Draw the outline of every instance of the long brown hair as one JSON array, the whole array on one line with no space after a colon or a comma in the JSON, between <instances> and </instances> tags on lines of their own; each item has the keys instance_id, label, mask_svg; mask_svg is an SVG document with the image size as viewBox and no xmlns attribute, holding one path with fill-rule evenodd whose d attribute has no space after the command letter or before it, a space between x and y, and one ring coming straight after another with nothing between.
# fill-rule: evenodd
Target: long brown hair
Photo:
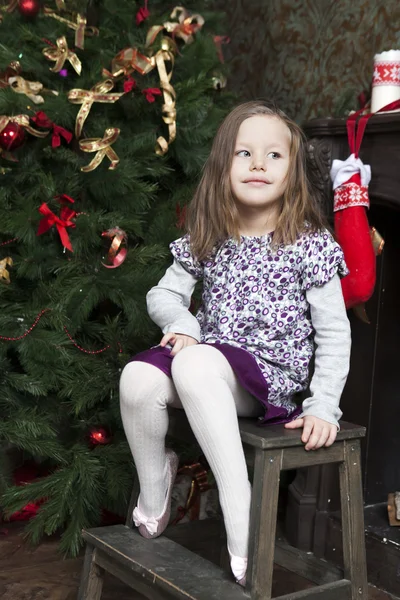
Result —
<instances>
[{"instance_id":1,"label":"long brown hair","mask_svg":"<svg viewBox=\"0 0 400 600\"><path fill-rule=\"evenodd\" d=\"M257 100L241 104L229 113L220 126L215 137L210 154L205 164L200 181L193 198L188 207L186 224L192 251L198 260L204 260L209 256L214 247L230 237L240 239L238 213L230 182L230 174L239 127L243 121L253 116L262 115L277 117L286 124L291 133L291 140L286 190L283 197L281 211L274 233L273 245L294 243L307 225L313 231L319 230L326 226L325 220L307 177L306 170L306 139L302 129L282 111L269 102Z\"/></svg>"}]
</instances>

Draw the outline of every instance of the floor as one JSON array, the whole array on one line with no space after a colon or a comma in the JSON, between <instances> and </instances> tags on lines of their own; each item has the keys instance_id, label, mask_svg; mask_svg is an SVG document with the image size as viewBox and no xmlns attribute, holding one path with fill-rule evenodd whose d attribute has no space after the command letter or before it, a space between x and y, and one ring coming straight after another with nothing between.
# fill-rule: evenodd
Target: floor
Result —
<instances>
[{"instance_id":1,"label":"floor","mask_svg":"<svg viewBox=\"0 0 400 600\"><path fill-rule=\"evenodd\" d=\"M38 548L30 548L23 540L23 523L3 523L0 527L0 599L5 600L76 600L82 565L82 556L75 559L63 559L57 551L58 537L47 538ZM177 527L170 537L211 560L217 561L219 556L219 526L214 522L201 521L196 529L196 535L188 538L186 526L182 526L182 533L177 533ZM278 566L274 572L273 596L277 596L312 587L313 583ZM136 593L111 576L106 579L101 600L143 600L143 596ZM393 596L370 586L369 600L394 600Z\"/></svg>"}]
</instances>

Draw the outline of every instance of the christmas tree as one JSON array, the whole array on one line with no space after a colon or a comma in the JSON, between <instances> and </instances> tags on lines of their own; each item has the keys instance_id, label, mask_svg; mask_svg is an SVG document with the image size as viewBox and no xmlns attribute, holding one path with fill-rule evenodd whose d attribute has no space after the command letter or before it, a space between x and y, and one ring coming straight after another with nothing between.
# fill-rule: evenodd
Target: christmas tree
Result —
<instances>
[{"instance_id":1,"label":"christmas tree","mask_svg":"<svg viewBox=\"0 0 400 600\"><path fill-rule=\"evenodd\" d=\"M61 529L61 550L74 556L81 546L81 528L100 524L105 510L124 516L132 486L133 464L120 421L118 391L119 375L130 356L158 342L160 334L146 315L145 292L159 280L169 261L168 243L180 235L179 225L219 123L231 105L231 97L224 89L225 79L221 55L222 32L219 17L203 0L189 0L183 9L158 0L134 4L131 0L88 2L61 0L43 6L38 0L16 0L0 6L0 410L0 444L19 448L43 476L22 487L6 483L0 506L9 515L31 503L40 508L26 529L33 543Z\"/></svg>"}]
</instances>

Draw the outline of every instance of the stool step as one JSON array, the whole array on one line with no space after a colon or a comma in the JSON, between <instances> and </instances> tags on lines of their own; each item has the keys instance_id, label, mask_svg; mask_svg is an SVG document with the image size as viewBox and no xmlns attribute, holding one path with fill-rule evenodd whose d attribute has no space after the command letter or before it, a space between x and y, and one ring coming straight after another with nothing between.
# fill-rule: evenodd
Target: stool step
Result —
<instances>
[{"instance_id":1,"label":"stool step","mask_svg":"<svg viewBox=\"0 0 400 600\"><path fill-rule=\"evenodd\" d=\"M122 524L109 527L101 527L83 531L83 538L91 545L97 549L95 561L99 566L112 573L118 568L118 577L135 589L135 579L139 580L141 588L145 582L147 588L156 588L168 594L168 598L175 598L183 600L248 600L249 596L239 585L233 582L231 575L210 562L163 536L152 540L148 540L142 537L135 531Z\"/></svg>"}]
</instances>

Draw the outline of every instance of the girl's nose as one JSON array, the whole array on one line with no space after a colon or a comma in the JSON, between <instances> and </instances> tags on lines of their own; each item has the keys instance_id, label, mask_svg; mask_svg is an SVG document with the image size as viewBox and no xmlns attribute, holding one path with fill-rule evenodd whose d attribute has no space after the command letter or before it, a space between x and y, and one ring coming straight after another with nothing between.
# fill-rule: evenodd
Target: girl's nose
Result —
<instances>
[{"instance_id":1,"label":"girl's nose","mask_svg":"<svg viewBox=\"0 0 400 600\"><path fill-rule=\"evenodd\" d=\"M265 157L257 156L253 156L253 158L251 166L251 170L261 170L265 171L266 169L266 162L264 158Z\"/></svg>"}]
</instances>

